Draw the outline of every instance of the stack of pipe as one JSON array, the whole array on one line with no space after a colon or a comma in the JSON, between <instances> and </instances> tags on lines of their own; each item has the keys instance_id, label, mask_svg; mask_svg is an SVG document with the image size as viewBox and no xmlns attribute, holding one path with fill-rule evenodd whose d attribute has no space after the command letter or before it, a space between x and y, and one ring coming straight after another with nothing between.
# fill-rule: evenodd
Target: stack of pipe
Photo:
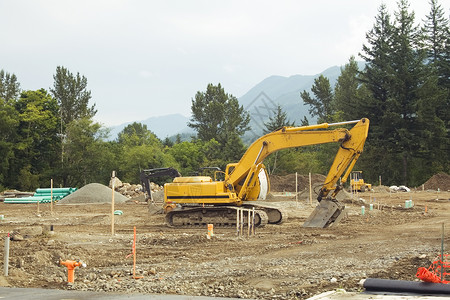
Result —
<instances>
[{"instance_id":1,"label":"stack of pipe","mask_svg":"<svg viewBox=\"0 0 450 300\"><path fill-rule=\"evenodd\" d=\"M36 202L43 203L50 203L53 196L53 202L58 201L77 190L77 188L53 188L53 192L51 188L38 188L32 197L16 198L5 198L4 203L38 203Z\"/></svg>"}]
</instances>

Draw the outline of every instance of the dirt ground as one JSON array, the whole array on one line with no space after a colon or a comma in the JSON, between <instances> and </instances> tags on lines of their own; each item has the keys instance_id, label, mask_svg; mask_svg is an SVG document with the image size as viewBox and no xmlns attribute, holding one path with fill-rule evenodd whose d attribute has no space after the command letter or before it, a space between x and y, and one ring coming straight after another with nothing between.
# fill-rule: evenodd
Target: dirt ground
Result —
<instances>
[{"instance_id":1,"label":"dirt ground","mask_svg":"<svg viewBox=\"0 0 450 300\"><path fill-rule=\"evenodd\" d=\"M24 239L19 241L11 241L9 276L0 277L0 286L57 288L125 293L150 293L196 295L261 299L304 299L328 290L342 288L348 291L360 291L359 281L367 277L414 280L418 267L428 267L440 252L442 224L450 219L450 191L424 191L420 190L407 193L370 192L360 194L352 200L345 200L347 216L337 227L322 229L302 228L302 224L314 208L304 199L296 200L292 193L279 193L272 196L271 201L289 211L289 218L285 223L258 228L255 236L237 237L235 228L215 228L213 238L207 240L207 228L177 229L165 227L163 215L149 215L145 204L134 202L116 205L115 209L124 213L115 217L115 235L111 234L111 204L54 205L52 214L49 204L36 204L0 204L0 214L5 216L0 225L0 235L5 238L7 233L20 232ZM88 267L75 269L75 284L67 285L67 270L58 264L59 260L83 260ZM143 278L132 279L133 257L128 255L132 252L133 230L134 225L137 231L136 254L137 274ZM450 248L450 227L445 234L445 246ZM413 199L414 208L405 208L405 201ZM0 251L0 261L3 262L3 251ZM360 213L364 203L365 215ZM49 231L51 224L54 232Z\"/></svg>"}]
</instances>

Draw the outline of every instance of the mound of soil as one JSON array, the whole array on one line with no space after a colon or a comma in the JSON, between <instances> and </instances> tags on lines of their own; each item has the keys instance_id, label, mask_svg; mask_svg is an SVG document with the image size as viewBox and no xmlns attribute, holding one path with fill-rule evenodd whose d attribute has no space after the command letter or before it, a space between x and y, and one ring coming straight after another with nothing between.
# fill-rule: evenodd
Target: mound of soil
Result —
<instances>
[{"instance_id":1,"label":"mound of soil","mask_svg":"<svg viewBox=\"0 0 450 300\"><path fill-rule=\"evenodd\" d=\"M384 192L389 193L390 191L389 187L387 186L382 185L380 186L372 186L373 191L376 192L380 193Z\"/></svg>"},{"instance_id":2,"label":"mound of soil","mask_svg":"<svg viewBox=\"0 0 450 300\"><path fill-rule=\"evenodd\" d=\"M429 180L424 183L424 188L426 189L437 190L438 188L442 191L449 191L450 189L450 175L447 174L443 172L440 172L440 173L433 175Z\"/></svg>"},{"instance_id":3,"label":"mound of soil","mask_svg":"<svg viewBox=\"0 0 450 300\"><path fill-rule=\"evenodd\" d=\"M276 192L295 192L296 190L295 186L296 180L296 174L289 174L284 176L274 175L270 175L270 187L271 191ZM297 175L297 190L300 192L304 190L309 189L309 175ZM312 185L321 184L326 180L326 176L319 174L312 174Z\"/></svg>"},{"instance_id":4,"label":"mound of soil","mask_svg":"<svg viewBox=\"0 0 450 300\"><path fill-rule=\"evenodd\" d=\"M104 185L97 183L91 183L81 188L75 192L65 197L57 203L62 204L68 204L91 203L111 203L112 197L112 189ZM115 203L122 203L127 202L128 198L117 192L114 192L114 199Z\"/></svg>"}]
</instances>

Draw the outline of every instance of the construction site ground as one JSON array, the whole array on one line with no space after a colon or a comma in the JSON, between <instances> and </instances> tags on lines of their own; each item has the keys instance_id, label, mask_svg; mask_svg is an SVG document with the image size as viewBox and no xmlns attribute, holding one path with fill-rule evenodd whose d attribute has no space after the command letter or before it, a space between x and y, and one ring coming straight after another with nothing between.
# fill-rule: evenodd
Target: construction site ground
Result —
<instances>
[{"instance_id":1,"label":"construction site ground","mask_svg":"<svg viewBox=\"0 0 450 300\"><path fill-rule=\"evenodd\" d=\"M19 240L10 242L9 277L0 276L0 286L58 289L68 289L97 292L166 294L262 299L305 299L326 291L341 289L351 292L363 290L358 284L361 279L374 278L417 280L415 276L418 267L428 267L441 251L442 224L449 226L450 214L450 192L433 190L390 193L384 189L374 190L343 201L346 207L347 216L338 226L322 229L301 227L314 207L304 198L296 200L295 194L291 192L272 194L270 201L288 212L289 219L281 225L270 225L256 229L256 235L237 237L235 228L214 228L214 237L207 239L207 226L189 229L178 229L166 227L163 214L149 215L145 202L133 201L115 205L114 209L124 212L114 218L114 236L111 227L111 204L53 205L53 213L49 204L0 204L0 215L4 216L0 226L0 233L3 237L20 231ZM59 264L59 260L82 260L88 266L75 269L75 284L67 285L67 269ZM137 232L136 247L136 276L141 278L133 278L133 260L132 251L134 226ZM444 246L450 249L449 228L445 230ZM405 208L406 200L413 200L413 208ZM0 249L3 249L4 238L1 239ZM366 208L362 216L362 204ZM0 251L1 263L4 254Z\"/></svg>"}]
</instances>

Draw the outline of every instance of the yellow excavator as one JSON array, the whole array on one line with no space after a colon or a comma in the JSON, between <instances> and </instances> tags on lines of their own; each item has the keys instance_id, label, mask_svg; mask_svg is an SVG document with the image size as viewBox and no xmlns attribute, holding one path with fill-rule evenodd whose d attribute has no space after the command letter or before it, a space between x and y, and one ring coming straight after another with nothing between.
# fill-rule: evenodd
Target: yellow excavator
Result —
<instances>
[{"instance_id":1,"label":"yellow excavator","mask_svg":"<svg viewBox=\"0 0 450 300\"><path fill-rule=\"evenodd\" d=\"M261 137L251 144L238 163L231 163L226 166L223 181L215 181L209 176L174 177L173 182L164 184L164 207L166 214L166 221L169 226L178 227L202 226L208 224L212 224L220 226L232 226L236 224L236 211L238 207L242 207L251 209L255 208L255 226L263 226L268 223L273 224L281 223L286 217L281 209L263 203L270 188L267 172L263 164L264 159L270 154L282 149L335 142L341 144L325 181L318 194L319 204L303 225L305 227L328 227L339 222L344 208L336 199L336 195L342 188L353 167L363 150L364 144L368 134L369 120L364 118L360 120L336 123L325 123L314 125L298 127L284 127ZM341 126L348 124L355 124L350 130L341 127L331 130L326 130L330 127Z\"/></svg>"}]
</instances>

